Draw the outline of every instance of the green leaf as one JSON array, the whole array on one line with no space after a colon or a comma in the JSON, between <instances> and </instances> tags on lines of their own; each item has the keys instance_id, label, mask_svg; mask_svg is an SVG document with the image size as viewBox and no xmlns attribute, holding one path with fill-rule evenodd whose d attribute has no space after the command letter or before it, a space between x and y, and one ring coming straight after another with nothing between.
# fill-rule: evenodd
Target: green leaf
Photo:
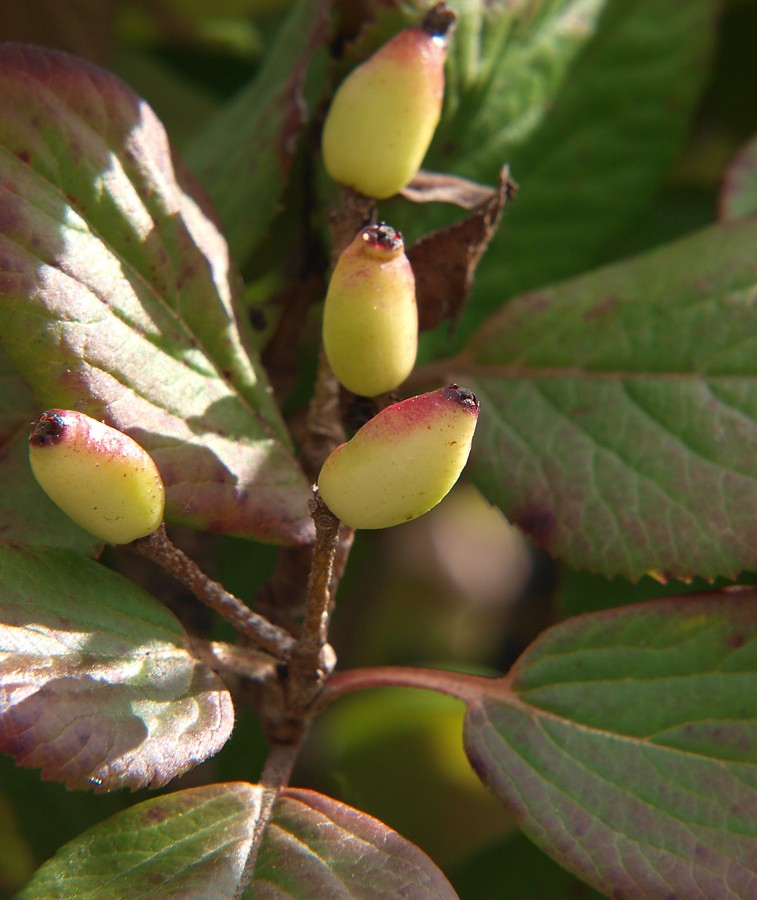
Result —
<instances>
[{"instance_id":1,"label":"green leaf","mask_svg":"<svg viewBox=\"0 0 757 900\"><path fill-rule=\"evenodd\" d=\"M268 51L266 64L256 78L207 124L189 145L186 154L189 165L207 189L221 217L233 256L242 264L266 236L271 223L282 207L282 195L287 184L299 137L308 119L303 94L305 80L313 54L326 44L329 4L323 0L300 0L293 8L274 44Z\"/></svg>"},{"instance_id":2,"label":"green leaf","mask_svg":"<svg viewBox=\"0 0 757 900\"><path fill-rule=\"evenodd\" d=\"M554 859L607 895L635 897L749 897L757 891L757 594L751 587L735 591L664 600L575 618L547 631L521 657L507 679L495 680L470 702L465 724L465 745L472 764L484 782L516 812L526 833Z\"/></svg>"},{"instance_id":3,"label":"green leaf","mask_svg":"<svg viewBox=\"0 0 757 900\"><path fill-rule=\"evenodd\" d=\"M499 7L476 0L456 4L459 20L451 39L445 77L445 110L428 160L430 168L437 168L437 162L447 171L453 161L455 173L474 179L495 179L508 154L529 141L551 108L576 60L595 32L603 10L610 5L609 0L560 0L556 2L533 4L522 2Z\"/></svg>"},{"instance_id":4,"label":"green leaf","mask_svg":"<svg viewBox=\"0 0 757 900\"><path fill-rule=\"evenodd\" d=\"M256 897L268 887L286 896L313 897L335 897L348 883L350 896L394 898L403 894L415 898L452 898L457 897L446 879L423 852L379 821L357 810L315 792L289 788L276 804L273 821L267 829L256 868L255 880L244 897Z\"/></svg>"},{"instance_id":5,"label":"green leaf","mask_svg":"<svg viewBox=\"0 0 757 900\"><path fill-rule=\"evenodd\" d=\"M681 145L706 73L718 4L712 0L693 0L681 6L676 0L608 0L604 3L567 0L557 3L523 4L491 23L492 10L462 19L463 31L455 35L450 64L448 108L425 165L494 184L502 163L508 162L520 189L479 268L474 298L460 323L463 336L513 294L581 272L604 260L607 249L649 204Z\"/></svg>"},{"instance_id":6,"label":"green leaf","mask_svg":"<svg viewBox=\"0 0 757 900\"><path fill-rule=\"evenodd\" d=\"M21 900L50 897L67 898L180 896L185 897L235 897L260 813L263 788L239 782L213 785L182 791L141 803L91 829L61 849L55 857L45 864L17 898ZM243 897L281 896L308 898L337 896L391 898L405 895L420 898L452 898L456 896L443 875L422 852L376 820L314 792L288 789L278 798L257 859L256 878Z\"/></svg>"},{"instance_id":7,"label":"green leaf","mask_svg":"<svg viewBox=\"0 0 757 900\"><path fill-rule=\"evenodd\" d=\"M182 627L167 610L127 580L74 552L52 549L0 545L0 751L13 754L20 765L41 768L43 778L64 782L69 788L103 790L160 786L217 752L230 736L234 717L230 696L219 678L190 654Z\"/></svg>"},{"instance_id":8,"label":"green leaf","mask_svg":"<svg viewBox=\"0 0 757 900\"><path fill-rule=\"evenodd\" d=\"M472 474L487 497L552 553L578 568L636 578L650 570L670 576L734 576L743 569L757 569L757 452L757 310L755 306L757 221L713 228L636 259L514 300L481 330L449 371L479 395L482 409L473 452Z\"/></svg>"},{"instance_id":9,"label":"green leaf","mask_svg":"<svg viewBox=\"0 0 757 900\"><path fill-rule=\"evenodd\" d=\"M729 166L723 178L723 186L720 198L720 217L727 221L737 219L744 216L752 216L757 215L757 135L743 147Z\"/></svg>"},{"instance_id":10,"label":"green leaf","mask_svg":"<svg viewBox=\"0 0 757 900\"><path fill-rule=\"evenodd\" d=\"M0 291L0 341L43 406L76 407L127 432L153 454L167 487L169 519L272 541L308 542L312 531L306 508L308 485L289 448L287 432L263 377L246 355L234 319L227 248L221 235L186 189L186 180L175 167L163 128L148 106L113 76L67 56L38 48L5 45L0 52L0 91L5 99L0 131Z\"/></svg>"}]
</instances>

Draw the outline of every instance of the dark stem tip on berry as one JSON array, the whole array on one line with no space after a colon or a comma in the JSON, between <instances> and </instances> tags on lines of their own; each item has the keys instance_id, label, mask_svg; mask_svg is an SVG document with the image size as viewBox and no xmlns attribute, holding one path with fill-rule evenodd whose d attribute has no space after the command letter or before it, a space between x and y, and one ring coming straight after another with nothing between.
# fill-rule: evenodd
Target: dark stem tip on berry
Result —
<instances>
[{"instance_id":1,"label":"dark stem tip on berry","mask_svg":"<svg viewBox=\"0 0 757 900\"><path fill-rule=\"evenodd\" d=\"M454 10L448 8L444 2L438 2L425 15L420 25L421 29L433 37L442 38L447 38L451 30L457 22L458 17Z\"/></svg>"},{"instance_id":2,"label":"dark stem tip on berry","mask_svg":"<svg viewBox=\"0 0 757 900\"><path fill-rule=\"evenodd\" d=\"M44 446L58 443L63 437L66 426L64 419L57 411L50 410L43 413L36 421L33 425L29 440L33 446Z\"/></svg>"},{"instance_id":3,"label":"dark stem tip on berry","mask_svg":"<svg viewBox=\"0 0 757 900\"><path fill-rule=\"evenodd\" d=\"M402 249L404 246L402 234L382 221L363 230L363 239L372 246L391 251Z\"/></svg>"},{"instance_id":4,"label":"dark stem tip on berry","mask_svg":"<svg viewBox=\"0 0 757 900\"><path fill-rule=\"evenodd\" d=\"M480 404L474 392L467 388L461 387L456 384L451 384L442 390L446 396L451 400L467 408L472 412L478 413Z\"/></svg>"}]
</instances>

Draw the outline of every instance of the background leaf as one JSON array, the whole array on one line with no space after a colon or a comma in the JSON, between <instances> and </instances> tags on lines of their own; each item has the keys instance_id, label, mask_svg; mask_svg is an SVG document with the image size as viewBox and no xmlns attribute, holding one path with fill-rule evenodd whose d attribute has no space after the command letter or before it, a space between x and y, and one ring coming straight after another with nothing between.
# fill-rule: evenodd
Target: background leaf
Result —
<instances>
[{"instance_id":1,"label":"background leaf","mask_svg":"<svg viewBox=\"0 0 757 900\"><path fill-rule=\"evenodd\" d=\"M156 896L156 891L184 897L229 897L235 895L259 815L262 787L243 783L226 783L182 791L141 803L93 828L61 849L18 896L20 900L47 897L102 897L104 891L114 898ZM288 788L277 801L258 856L255 881L245 892L244 897L318 897L333 896L447 898L456 896L442 874L422 852L376 820L314 792Z\"/></svg>"},{"instance_id":2,"label":"background leaf","mask_svg":"<svg viewBox=\"0 0 757 900\"><path fill-rule=\"evenodd\" d=\"M575 618L550 629L523 654L507 679L494 680L469 707L465 725L466 748L474 768L485 783L519 814L523 830L553 858L607 895L657 897L747 897L757 888L757 592L745 589L665 600Z\"/></svg>"},{"instance_id":3,"label":"background leaf","mask_svg":"<svg viewBox=\"0 0 757 900\"><path fill-rule=\"evenodd\" d=\"M209 192L224 224L225 233L235 260L243 263L266 236L271 223L282 207L282 196L287 183L301 132L308 120L303 93L305 81L313 54L326 43L329 6L324 0L301 0L295 4L267 56L267 62L255 79L224 107L193 139L185 151L188 163Z\"/></svg>"},{"instance_id":4,"label":"background leaf","mask_svg":"<svg viewBox=\"0 0 757 900\"><path fill-rule=\"evenodd\" d=\"M168 490L168 518L199 526L266 540L306 543L310 538L306 481L289 449L287 433L262 374L254 369L240 341L233 314L227 250L222 237L176 176L165 134L149 108L114 76L61 54L7 44L0 52L0 89L7 100L0 130L0 288L5 296L0 309L0 340L43 406L76 407L131 434L155 457Z\"/></svg>"},{"instance_id":5,"label":"background leaf","mask_svg":"<svg viewBox=\"0 0 757 900\"><path fill-rule=\"evenodd\" d=\"M3 4L0 10L0 36L5 40L59 47L78 55L104 63L112 46L114 18L118 4L123 5L123 0L69 0L64 7L52 0L32 0L23 4Z\"/></svg>"},{"instance_id":6,"label":"background leaf","mask_svg":"<svg viewBox=\"0 0 757 900\"><path fill-rule=\"evenodd\" d=\"M682 6L675 0L584 2L565 0L559 3L522 4L500 15L499 7L477 4L462 6L461 30L455 36L450 63L447 111L424 166L494 184L501 165L507 162L520 189L480 267L474 297L461 322L460 337L464 337L492 311L514 294L581 272L607 259L614 243L649 204L682 144L708 68L706 63L712 47L717 4L711 0L694 0ZM431 339L438 352L443 352L448 340L446 332Z\"/></svg>"},{"instance_id":7,"label":"background leaf","mask_svg":"<svg viewBox=\"0 0 757 900\"><path fill-rule=\"evenodd\" d=\"M757 510L757 368L757 309L752 301L757 284L757 221L747 221L710 229L644 256L517 299L479 331L458 361L447 369L480 396L482 410L473 453L472 474L486 496L551 552L575 566L636 579L649 569L675 576L734 576L743 569L757 569L757 542L753 537Z\"/></svg>"},{"instance_id":8,"label":"background leaf","mask_svg":"<svg viewBox=\"0 0 757 900\"><path fill-rule=\"evenodd\" d=\"M459 22L451 38L446 73L444 118L435 136L430 168L438 168L433 160L454 160L460 175L475 179L496 177L504 161L503 148L511 149L528 141L549 112L573 65L596 31L602 12L611 4L606 0L561 0L545 3L522 2L500 6L470 0L453 5L459 12Z\"/></svg>"},{"instance_id":9,"label":"background leaf","mask_svg":"<svg viewBox=\"0 0 757 900\"><path fill-rule=\"evenodd\" d=\"M234 718L230 696L218 677L189 653L181 626L166 609L122 577L70 551L0 545L0 751L14 754L19 764L42 769L42 777L65 782L71 788L103 790L160 786L217 752L230 736Z\"/></svg>"}]
</instances>

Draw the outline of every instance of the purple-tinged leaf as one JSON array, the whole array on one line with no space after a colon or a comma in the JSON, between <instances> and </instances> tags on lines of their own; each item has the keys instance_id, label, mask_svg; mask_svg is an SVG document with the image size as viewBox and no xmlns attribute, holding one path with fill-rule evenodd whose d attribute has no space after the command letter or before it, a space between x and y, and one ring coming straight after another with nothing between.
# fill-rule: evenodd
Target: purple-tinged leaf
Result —
<instances>
[{"instance_id":1,"label":"purple-tinged leaf","mask_svg":"<svg viewBox=\"0 0 757 900\"><path fill-rule=\"evenodd\" d=\"M189 653L182 627L167 610L127 580L76 553L48 548L30 548L0 544L0 752L13 753L18 764L42 769L42 778L64 782L69 788L103 790L160 786L217 752L231 733L234 716L230 696L218 677Z\"/></svg>"},{"instance_id":2,"label":"purple-tinged leaf","mask_svg":"<svg viewBox=\"0 0 757 900\"><path fill-rule=\"evenodd\" d=\"M472 457L472 474L487 498L552 553L578 568L635 579L651 570L670 576L735 577L740 571L757 569L757 219L745 220L705 230L646 255L513 300L484 326L447 371L478 394L482 408Z\"/></svg>"},{"instance_id":3,"label":"purple-tinged leaf","mask_svg":"<svg viewBox=\"0 0 757 900\"><path fill-rule=\"evenodd\" d=\"M227 783L186 790L141 803L109 819L70 842L46 863L17 897L21 900L49 897L78 897L129 896L234 897L237 891L261 809L262 787L244 783ZM288 789L278 799L260 849L254 880L242 896L246 898L325 897L399 898L452 898L456 896L446 879L422 851L376 820L327 797L308 791Z\"/></svg>"},{"instance_id":4,"label":"purple-tinged leaf","mask_svg":"<svg viewBox=\"0 0 757 900\"><path fill-rule=\"evenodd\" d=\"M263 376L245 352L234 320L231 273L225 241L190 193L181 169L175 167L163 127L147 105L114 76L62 53L7 44L0 47L0 91L4 99L0 139L0 343L33 389L39 405L80 409L130 434L154 456L167 486L167 517L187 524L272 541L303 543L311 540L312 528L307 512L308 485L290 449L287 433Z\"/></svg>"},{"instance_id":5,"label":"purple-tinged leaf","mask_svg":"<svg viewBox=\"0 0 757 900\"><path fill-rule=\"evenodd\" d=\"M244 896L249 898L310 897L420 898L453 898L457 896L444 876L424 853L378 820L330 798L311 791L290 789L285 791L275 807L273 819L266 832L257 862L254 883Z\"/></svg>"},{"instance_id":6,"label":"purple-tinged leaf","mask_svg":"<svg viewBox=\"0 0 757 900\"><path fill-rule=\"evenodd\" d=\"M523 654L508 677L482 684L478 698L469 697L465 728L466 751L479 777L515 811L525 832L552 857L608 896L656 898L693 897L745 898L757 893L757 589L742 589L670 599L577 617L548 630Z\"/></svg>"},{"instance_id":7,"label":"purple-tinged leaf","mask_svg":"<svg viewBox=\"0 0 757 900\"><path fill-rule=\"evenodd\" d=\"M175 792L137 804L86 831L61 848L56 855L41 867L29 883L18 895L18 900L40 900L52 897L86 898L109 897L139 897L233 898L249 851L255 825L259 816L262 791L258 786L242 783L226 783Z\"/></svg>"},{"instance_id":8,"label":"purple-tinged leaf","mask_svg":"<svg viewBox=\"0 0 757 900\"><path fill-rule=\"evenodd\" d=\"M739 152L729 165L724 175L719 204L719 213L722 220L728 221L747 216L757 216L757 134Z\"/></svg>"}]
</instances>

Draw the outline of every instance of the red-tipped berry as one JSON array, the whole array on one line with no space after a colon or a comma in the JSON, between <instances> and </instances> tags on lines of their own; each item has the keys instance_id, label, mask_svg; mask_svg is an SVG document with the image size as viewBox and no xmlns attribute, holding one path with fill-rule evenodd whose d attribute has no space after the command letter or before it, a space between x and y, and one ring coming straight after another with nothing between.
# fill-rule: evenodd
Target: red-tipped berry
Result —
<instances>
[{"instance_id":1,"label":"red-tipped berry","mask_svg":"<svg viewBox=\"0 0 757 900\"><path fill-rule=\"evenodd\" d=\"M358 395L370 397L393 390L407 378L415 363L418 341L418 318L413 271L405 254L401 235L387 225L381 224L364 228L340 256L330 282L324 307L323 334L325 352L337 379L349 390Z\"/></svg>"},{"instance_id":2,"label":"red-tipped berry","mask_svg":"<svg viewBox=\"0 0 757 900\"><path fill-rule=\"evenodd\" d=\"M162 521L165 501L164 486L156 466L149 454L132 439L121 432L80 412L52 408L42 414L34 424L29 441L30 464L37 481L50 498L81 527L107 543L122 544L145 536L156 530Z\"/></svg>"},{"instance_id":3,"label":"red-tipped berry","mask_svg":"<svg viewBox=\"0 0 757 900\"><path fill-rule=\"evenodd\" d=\"M387 407L360 429L351 440L337 447L325 461L318 480L320 495L331 511L346 524L355 528L384 528L417 518L439 503L456 482L468 459L479 410L478 400L470 390L452 385L414 397Z\"/></svg>"}]
</instances>

